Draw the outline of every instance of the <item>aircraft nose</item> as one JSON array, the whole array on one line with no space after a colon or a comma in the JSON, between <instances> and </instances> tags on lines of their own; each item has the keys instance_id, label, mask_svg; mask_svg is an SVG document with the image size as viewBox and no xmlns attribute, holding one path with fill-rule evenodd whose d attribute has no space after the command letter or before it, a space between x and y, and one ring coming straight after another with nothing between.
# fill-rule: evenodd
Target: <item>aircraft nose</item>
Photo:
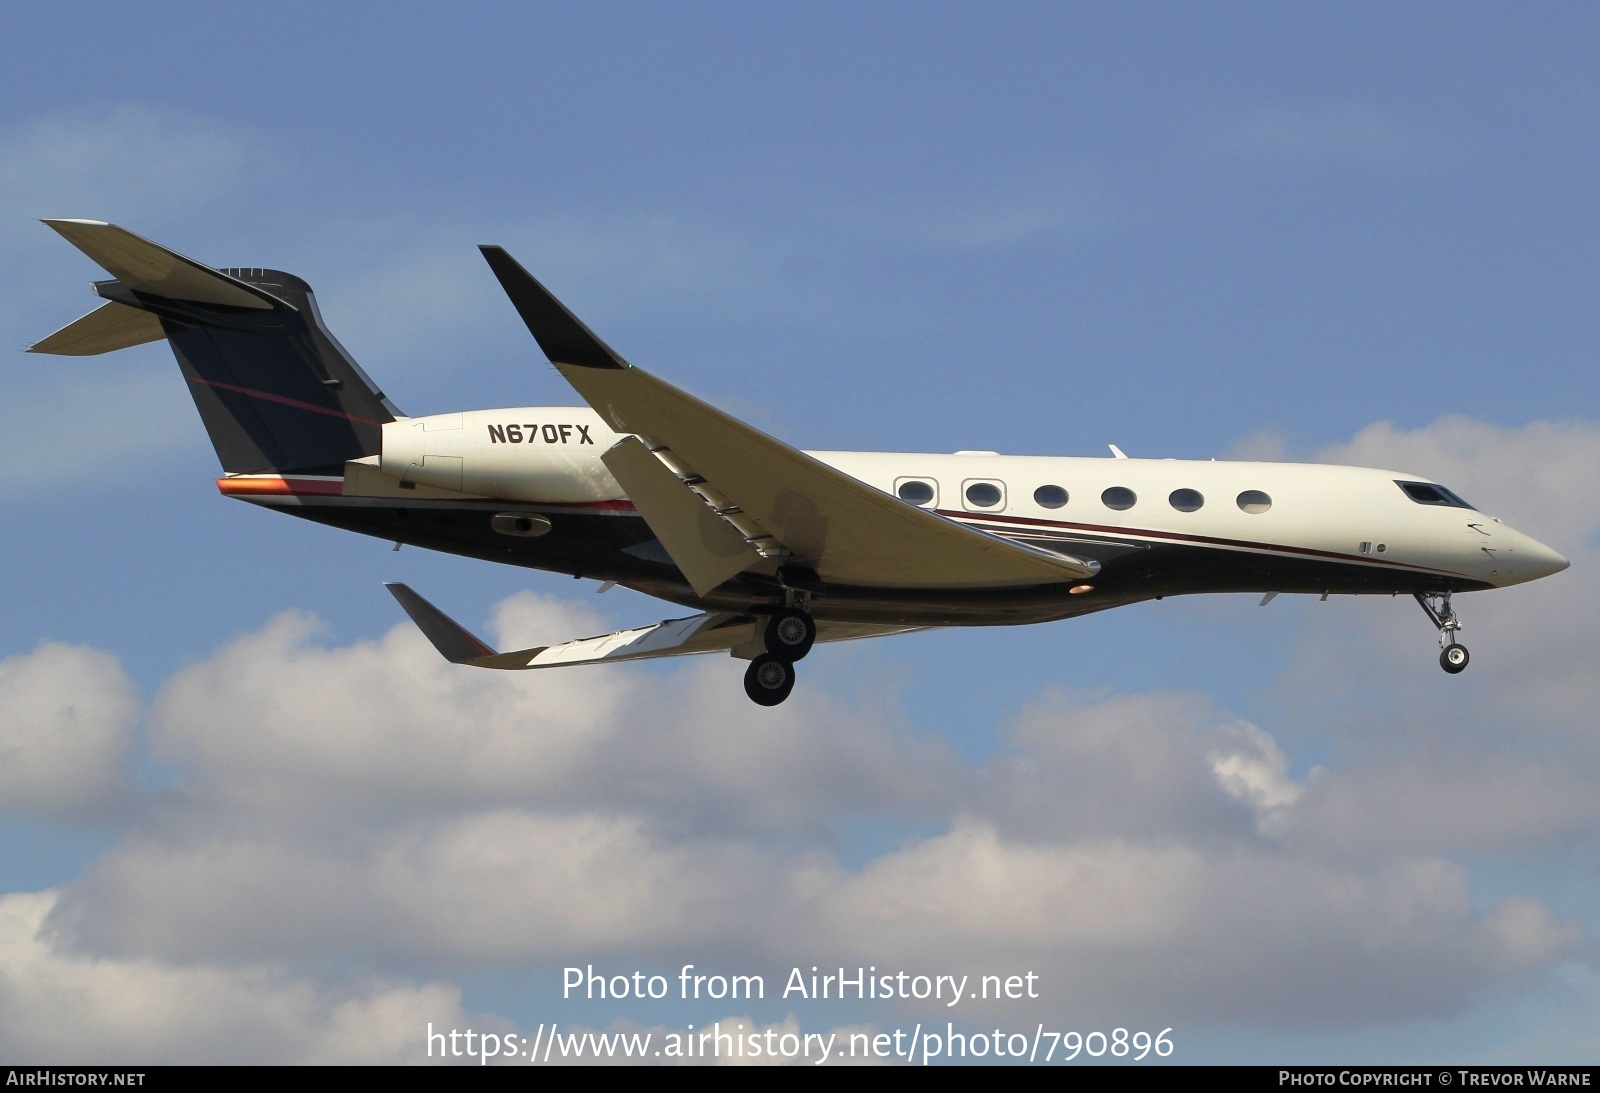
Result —
<instances>
[{"instance_id":1,"label":"aircraft nose","mask_svg":"<svg viewBox=\"0 0 1600 1093\"><path fill-rule=\"evenodd\" d=\"M1549 576L1569 568L1570 564L1568 559L1553 549L1525 534L1517 533L1517 541L1514 551L1513 569L1516 583L1530 581Z\"/></svg>"},{"instance_id":2,"label":"aircraft nose","mask_svg":"<svg viewBox=\"0 0 1600 1093\"><path fill-rule=\"evenodd\" d=\"M1568 559L1554 550L1535 540L1530 539L1527 548L1522 554L1522 564L1527 570L1531 579L1535 579L1551 575L1569 568L1570 564Z\"/></svg>"}]
</instances>

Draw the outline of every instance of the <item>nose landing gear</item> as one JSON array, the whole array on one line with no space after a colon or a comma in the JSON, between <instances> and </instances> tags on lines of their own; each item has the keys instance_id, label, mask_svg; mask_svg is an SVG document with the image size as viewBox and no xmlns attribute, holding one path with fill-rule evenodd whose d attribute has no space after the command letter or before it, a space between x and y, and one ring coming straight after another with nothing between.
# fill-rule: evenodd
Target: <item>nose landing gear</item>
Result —
<instances>
[{"instance_id":1,"label":"nose landing gear","mask_svg":"<svg viewBox=\"0 0 1600 1093\"><path fill-rule=\"evenodd\" d=\"M1458 674L1466 668L1470 660L1467 648L1455 641L1455 636L1462 628L1462 624L1452 608L1450 592L1438 593L1415 593L1415 598L1431 621L1439 629L1439 643L1441 647L1440 664L1444 671L1451 674Z\"/></svg>"},{"instance_id":2,"label":"nose landing gear","mask_svg":"<svg viewBox=\"0 0 1600 1093\"><path fill-rule=\"evenodd\" d=\"M811 614L802 608L790 606L772 613L764 630L764 642L767 652L751 661L744 680L745 691L751 700L762 706L777 706L788 697L795 683L794 664L808 654L816 639L816 626Z\"/></svg>"}]
</instances>

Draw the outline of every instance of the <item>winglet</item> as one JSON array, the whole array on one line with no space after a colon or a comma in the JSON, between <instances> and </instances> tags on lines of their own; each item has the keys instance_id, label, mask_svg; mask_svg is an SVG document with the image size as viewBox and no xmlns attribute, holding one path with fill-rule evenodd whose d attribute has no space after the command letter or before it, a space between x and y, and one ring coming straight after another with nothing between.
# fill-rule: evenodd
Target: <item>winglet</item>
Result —
<instances>
[{"instance_id":1,"label":"winglet","mask_svg":"<svg viewBox=\"0 0 1600 1093\"><path fill-rule=\"evenodd\" d=\"M385 585L422 632L445 658L454 663L465 663L481 657L495 655L495 651L451 619L404 583L390 582Z\"/></svg>"},{"instance_id":2,"label":"winglet","mask_svg":"<svg viewBox=\"0 0 1600 1093\"><path fill-rule=\"evenodd\" d=\"M481 641L404 583L388 582L386 586L413 621L445 659L458 664L511 670L527 668L534 656L543 651L544 647L501 654Z\"/></svg>"},{"instance_id":3,"label":"winglet","mask_svg":"<svg viewBox=\"0 0 1600 1093\"><path fill-rule=\"evenodd\" d=\"M479 248L514 306L547 357L553 363L605 369L626 369L629 364L597 336L501 247L485 245Z\"/></svg>"}]
</instances>

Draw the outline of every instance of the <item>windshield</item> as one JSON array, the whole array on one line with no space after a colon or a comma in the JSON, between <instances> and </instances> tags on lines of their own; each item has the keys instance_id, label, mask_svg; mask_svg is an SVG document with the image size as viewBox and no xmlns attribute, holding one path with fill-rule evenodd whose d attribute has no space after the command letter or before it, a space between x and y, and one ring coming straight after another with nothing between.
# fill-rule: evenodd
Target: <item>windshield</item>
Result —
<instances>
[{"instance_id":1,"label":"windshield","mask_svg":"<svg viewBox=\"0 0 1600 1093\"><path fill-rule=\"evenodd\" d=\"M1396 483L1412 500L1420 504L1462 508L1476 511L1475 507L1441 485L1429 483L1398 481Z\"/></svg>"}]
</instances>

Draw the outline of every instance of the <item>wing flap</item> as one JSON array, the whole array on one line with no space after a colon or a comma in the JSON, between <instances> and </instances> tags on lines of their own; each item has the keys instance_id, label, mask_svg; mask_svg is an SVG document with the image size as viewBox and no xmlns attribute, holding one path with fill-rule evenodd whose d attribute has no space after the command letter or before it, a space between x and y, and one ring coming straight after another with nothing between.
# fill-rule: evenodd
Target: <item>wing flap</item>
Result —
<instances>
[{"instance_id":1,"label":"wing flap","mask_svg":"<svg viewBox=\"0 0 1600 1093\"><path fill-rule=\"evenodd\" d=\"M735 529L717 515L634 436L628 436L602 455L603 461L699 596L704 596L724 582L762 559Z\"/></svg>"}]
</instances>

